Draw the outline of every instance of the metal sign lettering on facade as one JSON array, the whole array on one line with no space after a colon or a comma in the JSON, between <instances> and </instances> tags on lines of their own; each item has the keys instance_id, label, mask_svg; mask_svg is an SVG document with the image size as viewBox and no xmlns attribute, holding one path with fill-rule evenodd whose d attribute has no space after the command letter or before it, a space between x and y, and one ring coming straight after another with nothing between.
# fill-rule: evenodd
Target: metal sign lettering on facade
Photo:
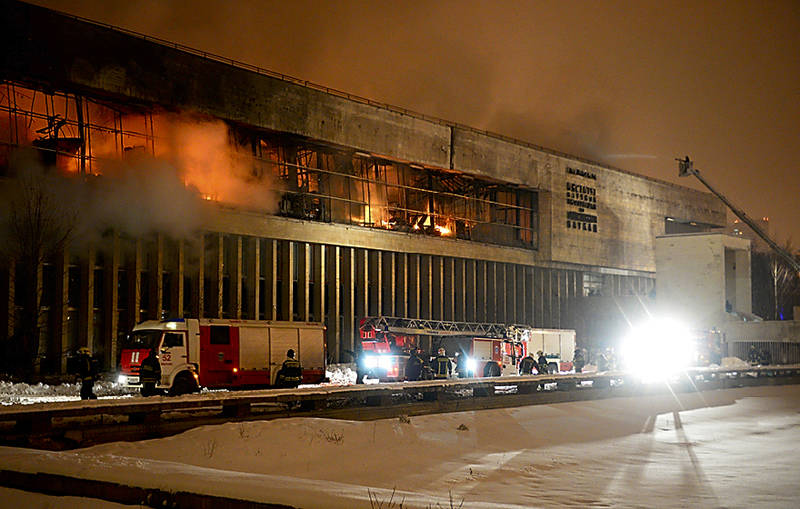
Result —
<instances>
[{"instance_id":1,"label":"metal sign lettering on facade","mask_svg":"<svg viewBox=\"0 0 800 509\"><path fill-rule=\"evenodd\" d=\"M596 187L574 182L566 181L566 203L567 207L566 222L566 228L597 233L597 216L593 214L588 214L587 211L595 211L597 208L597 196ZM567 167L566 172L567 174L591 180L597 180L596 174L585 170Z\"/></svg>"}]
</instances>

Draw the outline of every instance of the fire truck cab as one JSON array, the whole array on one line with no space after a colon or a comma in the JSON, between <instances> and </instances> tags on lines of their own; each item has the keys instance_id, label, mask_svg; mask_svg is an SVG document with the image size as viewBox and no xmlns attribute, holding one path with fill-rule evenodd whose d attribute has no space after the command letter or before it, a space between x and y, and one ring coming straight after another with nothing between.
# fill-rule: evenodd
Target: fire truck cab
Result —
<instances>
[{"instance_id":1,"label":"fire truck cab","mask_svg":"<svg viewBox=\"0 0 800 509\"><path fill-rule=\"evenodd\" d=\"M316 323L210 319L176 319L160 321L145 321L136 326L120 348L120 367L119 382L127 387L141 388L140 372L143 360L150 355L156 355L162 376L156 387L175 395L197 391L199 387L218 388L261 387L273 385L288 349L293 349L303 368L303 383L318 383L325 377L324 325Z\"/></svg>"}]
</instances>

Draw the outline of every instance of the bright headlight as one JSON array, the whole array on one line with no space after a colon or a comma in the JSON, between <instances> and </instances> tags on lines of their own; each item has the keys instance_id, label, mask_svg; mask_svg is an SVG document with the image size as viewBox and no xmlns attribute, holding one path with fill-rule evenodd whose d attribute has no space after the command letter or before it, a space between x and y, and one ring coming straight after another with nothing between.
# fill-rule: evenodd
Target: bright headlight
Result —
<instances>
[{"instance_id":1,"label":"bright headlight","mask_svg":"<svg viewBox=\"0 0 800 509\"><path fill-rule=\"evenodd\" d=\"M683 325L675 321L667 319L654 320L632 330L623 344L623 358L628 370L646 380L662 380L683 370L689 366L694 356L694 348L689 330Z\"/></svg>"},{"instance_id":2,"label":"bright headlight","mask_svg":"<svg viewBox=\"0 0 800 509\"><path fill-rule=\"evenodd\" d=\"M378 357L374 355L369 355L364 358L363 364L364 363L365 368L374 368L378 366Z\"/></svg>"},{"instance_id":3,"label":"bright headlight","mask_svg":"<svg viewBox=\"0 0 800 509\"><path fill-rule=\"evenodd\" d=\"M378 359L378 366L382 369L388 370L391 369L393 362L392 363L392 358L388 356L379 356Z\"/></svg>"},{"instance_id":4,"label":"bright headlight","mask_svg":"<svg viewBox=\"0 0 800 509\"><path fill-rule=\"evenodd\" d=\"M474 373L476 371L477 363L474 358L468 358L466 364L467 370Z\"/></svg>"},{"instance_id":5,"label":"bright headlight","mask_svg":"<svg viewBox=\"0 0 800 509\"><path fill-rule=\"evenodd\" d=\"M118 377L117 383L120 385L126 385L127 383L127 376L122 374L121 373Z\"/></svg>"}]
</instances>

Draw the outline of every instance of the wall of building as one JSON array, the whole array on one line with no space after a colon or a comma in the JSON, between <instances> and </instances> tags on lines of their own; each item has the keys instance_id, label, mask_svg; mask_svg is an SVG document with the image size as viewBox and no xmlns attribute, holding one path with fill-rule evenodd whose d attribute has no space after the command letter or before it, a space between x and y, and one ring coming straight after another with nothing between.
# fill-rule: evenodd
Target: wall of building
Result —
<instances>
[{"instance_id":1,"label":"wall of building","mask_svg":"<svg viewBox=\"0 0 800 509\"><path fill-rule=\"evenodd\" d=\"M675 317L695 328L705 328L719 326L731 319L726 312L726 301L738 306L730 310L750 313L750 286L749 241L719 233L707 234L688 234L664 236L656 238L656 273L657 303L659 312Z\"/></svg>"},{"instance_id":2,"label":"wall of building","mask_svg":"<svg viewBox=\"0 0 800 509\"><path fill-rule=\"evenodd\" d=\"M251 126L294 134L356 150L439 168L452 169L549 193L549 208L540 208L543 228L540 240L542 254L553 260L652 272L655 268L653 238L664 233L664 217L670 215L690 218L699 222L724 225L725 212L722 204L710 195L557 154L535 146L349 98L174 49L102 27L67 18L47 10L24 4L10 3L0 29L5 41L2 66L4 75L136 101L202 113ZM596 210L567 204L567 182L587 187L596 192ZM568 227L569 213L595 218L597 233ZM566 173L570 167L584 174Z\"/></svg>"}]
</instances>

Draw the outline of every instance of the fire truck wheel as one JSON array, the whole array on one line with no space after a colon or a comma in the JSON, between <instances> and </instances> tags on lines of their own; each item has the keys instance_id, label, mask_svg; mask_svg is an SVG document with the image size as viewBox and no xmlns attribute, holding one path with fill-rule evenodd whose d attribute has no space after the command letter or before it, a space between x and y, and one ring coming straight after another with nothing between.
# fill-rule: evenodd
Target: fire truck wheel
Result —
<instances>
[{"instance_id":1,"label":"fire truck wheel","mask_svg":"<svg viewBox=\"0 0 800 509\"><path fill-rule=\"evenodd\" d=\"M169 393L172 396L179 396L197 391L197 386L192 376L189 373L185 372L178 375L175 379Z\"/></svg>"}]
</instances>

